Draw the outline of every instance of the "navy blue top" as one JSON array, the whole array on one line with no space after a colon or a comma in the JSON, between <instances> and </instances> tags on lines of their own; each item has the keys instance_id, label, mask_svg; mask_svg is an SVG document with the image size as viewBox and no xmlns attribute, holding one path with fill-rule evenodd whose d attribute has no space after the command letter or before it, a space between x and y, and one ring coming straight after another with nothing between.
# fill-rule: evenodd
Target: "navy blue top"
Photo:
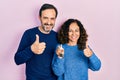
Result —
<instances>
[{"instance_id":1,"label":"navy blue top","mask_svg":"<svg viewBox=\"0 0 120 80\"><path fill-rule=\"evenodd\" d=\"M32 28L25 31L23 35L17 51L15 55L15 61L17 65L21 64L26 63L26 80L56 80L56 76L54 75L52 71L51 64L53 56L57 43L57 36L56 38L57 33L56 32L52 30L50 33L51 34L45 34L40 32L38 28L39 27L34 27L36 28ZM36 34L40 35L39 36L40 42L44 42L46 43L46 47L44 52L43 53L38 55L39 54L34 54L31 50L30 46L33 44L36 38Z\"/></svg>"}]
</instances>

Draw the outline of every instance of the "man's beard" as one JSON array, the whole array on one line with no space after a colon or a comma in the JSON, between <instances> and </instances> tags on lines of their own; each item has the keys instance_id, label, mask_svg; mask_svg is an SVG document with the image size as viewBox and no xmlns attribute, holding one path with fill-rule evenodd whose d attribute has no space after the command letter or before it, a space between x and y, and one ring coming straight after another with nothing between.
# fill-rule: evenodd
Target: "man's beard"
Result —
<instances>
[{"instance_id":1,"label":"man's beard","mask_svg":"<svg viewBox=\"0 0 120 80\"><path fill-rule=\"evenodd\" d=\"M53 28L54 25L53 24L49 24L45 23L42 28L44 28L42 29L46 32L50 32ZM47 29L47 26L51 27L52 25L52 28L51 29Z\"/></svg>"}]
</instances>

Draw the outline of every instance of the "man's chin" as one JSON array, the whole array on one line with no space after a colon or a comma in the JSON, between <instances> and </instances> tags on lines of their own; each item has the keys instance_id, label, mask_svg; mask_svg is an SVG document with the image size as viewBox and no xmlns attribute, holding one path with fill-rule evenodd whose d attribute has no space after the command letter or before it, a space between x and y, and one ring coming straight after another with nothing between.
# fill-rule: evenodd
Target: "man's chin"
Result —
<instances>
[{"instance_id":1,"label":"man's chin","mask_svg":"<svg viewBox=\"0 0 120 80\"><path fill-rule=\"evenodd\" d=\"M50 32L52 29L45 29L46 32Z\"/></svg>"},{"instance_id":2,"label":"man's chin","mask_svg":"<svg viewBox=\"0 0 120 80\"><path fill-rule=\"evenodd\" d=\"M48 33L52 30L43 30Z\"/></svg>"}]
</instances>

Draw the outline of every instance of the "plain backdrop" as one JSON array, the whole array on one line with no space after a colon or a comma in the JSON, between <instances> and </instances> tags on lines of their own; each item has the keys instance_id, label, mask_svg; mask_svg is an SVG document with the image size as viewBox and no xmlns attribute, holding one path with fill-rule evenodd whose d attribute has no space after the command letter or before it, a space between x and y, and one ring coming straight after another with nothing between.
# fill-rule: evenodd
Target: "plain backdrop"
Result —
<instances>
[{"instance_id":1,"label":"plain backdrop","mask_svg":"<svg viewBox=\"0 0 120 80\"><path fill-rule=\"evenodd\" d=\"M40 8L43 3L50 3L56 6L58 10L58 15L55 26L54 30L57 31L65 20L69 18L75 18L80 20L86 29L88 34L89 34L89 41L88 41L90 46L96 54L101 60L102 64L100 71L94 72L90 70L89 71L89 80L120 80L120 64L119 60L120 52L120 46L119 48L120 42L120 0L0 0L0 80L25 80L25 64L24 64L17 66L14 61L14 56L19 44L19 43L24 31L29 28L31 28L40 25L40 23L38 17L38 13Z\"/></svg>"}]
</instances>

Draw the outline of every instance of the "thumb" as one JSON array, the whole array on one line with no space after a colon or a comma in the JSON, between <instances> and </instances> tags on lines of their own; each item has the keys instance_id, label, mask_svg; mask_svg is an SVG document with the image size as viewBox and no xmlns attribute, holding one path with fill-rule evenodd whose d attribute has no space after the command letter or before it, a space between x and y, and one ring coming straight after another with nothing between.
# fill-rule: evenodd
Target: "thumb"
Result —
<instances>
[{"instance_id":1,"label":"thumb","mask_svg":"<svg viewBox=\"0 0 120 80\"><path fill-rule=\"evenodd\" d=\"M36 38L35 42L38 43L39 43L39 36L40 35L36 34Z\"/></svg>"}]
</instances>

